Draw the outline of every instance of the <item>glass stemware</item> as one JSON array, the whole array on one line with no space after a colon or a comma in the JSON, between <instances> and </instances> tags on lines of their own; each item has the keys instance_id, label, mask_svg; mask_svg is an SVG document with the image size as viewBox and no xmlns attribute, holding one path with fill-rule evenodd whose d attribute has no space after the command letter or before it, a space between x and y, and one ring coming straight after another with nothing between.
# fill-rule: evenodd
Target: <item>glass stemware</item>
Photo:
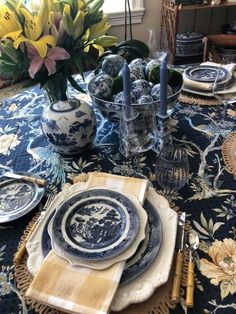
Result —
<instances>
[{"instance_id":1,"label":"glass stemware","mask_svg":"<svg viewBox=\"0 0 236 314\"><path fill-rule=\"evenodd\" d=\"M222 80L221 72L221 68L218 69L215 79L213 83L212 91L215 98L220 102L222 106L220 109L219 121L217 123L218 132L223 134L229 132L233 129L234 123L228 120L227 119L227 110L228 106L236 96L236 80L234 74L230 74L232 76ZM226 66L224 65L228 64L228 60L223 58L221 66Z\"/></svg>"},{"instance_id":2,"label":"glass stemware","mask_svg":"<svg viewBox=\"0 0 236 314\"><path fill-rule=\"evenodd\" d=\"M189 178L189 163L187 153L185 149L181 147L177 146L165 146L161 151L157 158L156 167L156 178L157 182L161 188L168 192L172 192L176 191L180 189L188 182Z\"/></svg>"}]
</instances>

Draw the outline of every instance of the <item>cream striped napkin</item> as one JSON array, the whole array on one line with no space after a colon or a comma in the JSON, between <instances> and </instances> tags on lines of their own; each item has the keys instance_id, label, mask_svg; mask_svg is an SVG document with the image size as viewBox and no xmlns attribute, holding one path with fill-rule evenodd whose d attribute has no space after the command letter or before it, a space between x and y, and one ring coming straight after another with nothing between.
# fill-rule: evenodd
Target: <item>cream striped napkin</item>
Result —
<instances>
[{"instance_id":1,"label":"cream striped napkin","mask_svg":"<svg viewBox=\"0 0 236 314\"><path fill-rule=\"evenodd\" d=\"M48 305L54 308L71 313L90 314L105 314L109 312L110 305L118 287L120 278L126 262L120 262L105 270L93 270L83 267L73 267L65 260L57 256L52 250L44 261L27 291L26 296L35 299L40 302ZM148 184L147 180L112 175L103 173L96 172L92 173L88 181L88 188L98 186L105 188L112 188L117 190L135 195L142 204L144 202L146 190Z\"/></svg>"}]
</instances>

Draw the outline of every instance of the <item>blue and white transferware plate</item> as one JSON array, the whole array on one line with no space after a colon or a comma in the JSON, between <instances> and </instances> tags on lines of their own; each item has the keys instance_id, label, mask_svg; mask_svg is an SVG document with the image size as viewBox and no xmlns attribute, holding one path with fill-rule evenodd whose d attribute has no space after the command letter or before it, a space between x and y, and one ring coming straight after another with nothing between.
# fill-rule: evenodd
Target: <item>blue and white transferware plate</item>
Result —
<instances>
[{"instance_id":1,"label":"blue and white transferware plate","mask_svg":"<svg viewBox=\"0 0 236 314\"><path fill-rule=\"evenodd\" d=\"M218 75L219 80L224 80L229 76L229 72L227 69L213 66L194 66L187 68L184 73L190 79L195 81L209 83L213 83Z\"/></svg>"},{"instance_id":2,"label":"blue and white transferware plate","mask_svg":"<svg viewBox=\"0 0 236 314\"><path fill-rule=\"evenodd\" d=\"M150 201L146 200L144 204L144 208L146 211L148 216L148 220L145 231L146 235L144 240L140 244L136 252L127 262L120 281L121 284L124 284L132 280L145 271L152 263L158 252L159 251L162 239L162 226L160 217L157 211ZM49 216L44 226L42 234L41 243L41 248L44 259L52 248L51 244L51 240L47 230L50 221L54 215L55 211L53 211Z\"/></svg>"},{"instance_id":3,"label":"blue and white transferware plate","mask_svg":"<svg viewBox=\"0 0 236 314\"><path fill-rule=\"evenodd\" d=\"M160 217L156 209L149 200L145 200L144 207L146 211L148 216L148 220L145 231L146 235L144 239L139 246L134 256L131 257L127 262L120 281L120 284L125 284L132 280L141 274L151 265L155 258L160 248L162 239L162 226Z\"/></svg>"},{"instance_id":4,"label":"blue and white transferware plate","mask_svg":"<svg viewBox=\"0 0 236 314\"><path fill-rule=\"evenodd\" d=\"M45 188L36 184L18 179L7 179L0 182L0 223L8 222L19 218L23 216L30 211L39 203L43 196L45 191ZM26 173L18 173L21 174L31 175L32 174Z\"/></svg>"},{"instance_id":5,"label":"blue and white transferware plate","mask_svg":"<svg viewBox=\"0 0 236 314\"><path fill-rule=\"evenodd\" d=\"M52 222L51 235L52 239L62 250L79 259L99 261L99 260L112 258L118 255L127 249L133 242L137 234L139 227L139 216L135 206L131 200L124 195L115 191L104 189L90 189L79 193L69 199L60 206L55 214Z\"/></svg>"}]
</instances>

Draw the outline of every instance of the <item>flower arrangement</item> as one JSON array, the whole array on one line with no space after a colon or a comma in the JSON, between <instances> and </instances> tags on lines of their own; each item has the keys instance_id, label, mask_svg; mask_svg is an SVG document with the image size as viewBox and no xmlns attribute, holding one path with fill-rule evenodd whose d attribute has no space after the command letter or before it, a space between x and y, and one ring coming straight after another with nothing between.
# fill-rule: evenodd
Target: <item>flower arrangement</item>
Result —
<instances>
[{"instance_id":1,"label":"flower arrangement","mask_svg":"<svg viewBox=\"0 0 236 314\"><path fill-rule=\"evenodd\" d=\"M107 21L107 17L103 14L102 7L104 0L31 0L29 6L24 5L21 0L7 0L4 4L0 4L0 74L12 76L12 79L15 80L21 77L28 76L32 79L32 83L38 83L42 86L46 85L55 78L66 77L75 88L81 89L71 75L76 72L83 74L84 69L87 64L96 64L95 60L98 55L102 55L106 47L116 44L116 37L106 35L109 26ZM92 57L91 51L96 51L96 57Z\"/></svg>"}]
</instances>

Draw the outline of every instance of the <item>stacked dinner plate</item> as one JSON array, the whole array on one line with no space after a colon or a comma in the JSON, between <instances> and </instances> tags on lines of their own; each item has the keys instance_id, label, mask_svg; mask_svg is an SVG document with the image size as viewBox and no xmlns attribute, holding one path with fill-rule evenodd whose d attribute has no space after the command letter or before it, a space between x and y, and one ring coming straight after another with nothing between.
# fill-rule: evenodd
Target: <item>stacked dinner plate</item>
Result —
<instances>
[{"instance_id":1,"label":"stacked dinner plate","mask_svg":"<svg viewBox=\"0 0 236 314\"><path fill-rule=\"evenodd\" d=\"M220 64L216 64L211 62L206 62L201 65L188 67L184 72L183 75L184 84L183 91L193 94L203 96L210 97L214 96L212 91L214 82L216 79L221 81L222 85L222 89L217 92L219 93L226 94L230 94L235 92L236 84L236 79L235 64L229 64L220 66Z\"/></svg>"},{"instance_id":2,"label":"stacked dinner plate","mask_svg":"<svg viewBox=\"0 0 236 314\"><path fill-rule=\"evenodd\" d=\"M104 269L109 267L118 262L126 260L134 254L139 244L145 237L145 228L147 220L147 214L135 197L129 196L109 189L95 188L78 193L61 204L51 220L48 229L51 240L53 250L60 256L66 259L74 266L83 266L94 269Z\"/></svg>"},{"instance_id":3,"label":"stacked dinner plate","mask_svg":"<svg viewBox=\"0 0 236 314\"><path fill-rule=\"evenodd\" d=\"M29 254L27 265L31 274L35 275L43 261L51 249L58 255L67 260L73 265L77 266L81 265L92 269L105 269L118 262L126 260L126 265L121 278L120 285L111 306L112 310L120 310L132 303L142 302L151 296L155 289L165 283L168 279L174 251L177 223L177 213L170 208L167 200L156 193L154 189L149 188L143 207L134 196L102 187L87 189L86 183L80 183L60 192L51 206L41 220L27 244L27 250Z\"/></svg>"}]
</instances>

